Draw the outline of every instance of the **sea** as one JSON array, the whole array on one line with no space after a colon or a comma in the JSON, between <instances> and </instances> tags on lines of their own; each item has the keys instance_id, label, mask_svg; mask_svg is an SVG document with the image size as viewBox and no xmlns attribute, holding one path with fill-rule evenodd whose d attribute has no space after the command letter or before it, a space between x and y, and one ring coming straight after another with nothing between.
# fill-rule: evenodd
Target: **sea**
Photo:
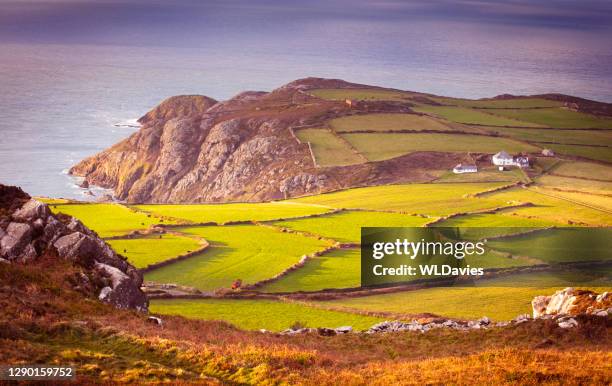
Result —
<instances>
[{"instance_id":1,"label":"sea","mask_svg":"<svg viewBox=\"0 0 612 386\"><path fill-rule=\"evenodd\" d=\"M222 100L246 90L271 90L295 79L312 76L344 79L350 81L457 97L481 98L506 93L516 94L563 93L612 103L612 7L601 1L586 1L577 8L565 1L536 2L452 1L323 1L305 2L261 1L196 2L94 1L53 2L40 0L26 3L0 2L0 183L20 186L32 195L92 200L105 192L98 190L91 197L67 171L73 164L131 135L138 128L134 121L167 97L180 94L201 94Z\"/></svg>"}]
</instances>

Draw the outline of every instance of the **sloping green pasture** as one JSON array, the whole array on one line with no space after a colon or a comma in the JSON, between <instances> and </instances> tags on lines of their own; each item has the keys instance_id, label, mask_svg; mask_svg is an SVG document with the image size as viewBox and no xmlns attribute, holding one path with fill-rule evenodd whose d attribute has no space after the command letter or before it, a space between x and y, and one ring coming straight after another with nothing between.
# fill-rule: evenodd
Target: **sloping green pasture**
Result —
<instances>
[{"instance_id":1,"label":"sloping green pasture","mask_svg":"<svg viewBox=\"0 0 612 386\"><path fill-rule=\"evenodd\" d=\"M366 161L353 151L348 144L328 130L324 129L301 129L295 133L302 142L310 142L312 150L314 153L316 161L319 166L341 166L362 163Z\"/></svg>"},{"instance_id":2,"label":"sloping green pasture","mask_svg":"<svg viewBox=\"0 0 612 386\"><path fill-rule=\"evenodd\" d=\"M138 268L142 268L200 249L202 247L200 242L193 238L180 236L169 234L153 235L140 238L120 239L109 240L108 242L114 250L127 258L129 262Z\"/></svg>"}]
</instances>

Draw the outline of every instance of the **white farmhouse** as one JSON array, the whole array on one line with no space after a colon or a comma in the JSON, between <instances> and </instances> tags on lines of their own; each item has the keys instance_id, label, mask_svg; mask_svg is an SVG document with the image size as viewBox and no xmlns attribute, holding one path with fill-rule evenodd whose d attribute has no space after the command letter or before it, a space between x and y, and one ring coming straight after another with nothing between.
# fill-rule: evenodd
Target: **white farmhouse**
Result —
<instances>
[{"instance_id":1,"label":"white farmhouse","mask_svg":"<svg viewBox=\"0 0 612 386\"><path fill-rule=\"evenodd\" d=\"M499 166L510 166L514 165L514 158L504 151L501 151L492 156L492 161L494 165Z\"/></svg>"},{"instance_id":2,"label":"white farmhouse","mask_svg":"<svg viewBox=\"0 0 612 386\"><path fill-rule=\"evenodd\" d=\"M453 168L453 172L456 174L471 173L476 173L477 171L477 166L475 165L465 165L460 163Z\"/></svg>"}]
</instances>

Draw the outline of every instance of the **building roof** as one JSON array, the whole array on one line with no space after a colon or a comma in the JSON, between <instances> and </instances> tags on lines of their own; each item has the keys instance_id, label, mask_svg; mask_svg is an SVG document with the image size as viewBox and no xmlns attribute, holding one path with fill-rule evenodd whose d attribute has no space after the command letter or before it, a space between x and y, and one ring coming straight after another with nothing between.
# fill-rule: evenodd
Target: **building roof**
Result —
<instances>
[{"instance_id":1,"label":"building roof","mask_svg":"<svg viewBox=\"0 0 612 386\"><path fill-rule=\"evenodd\" d=\"M494 155L495 158L512 158L507 152L502 150Z\"/></svg>"}]
</instances>

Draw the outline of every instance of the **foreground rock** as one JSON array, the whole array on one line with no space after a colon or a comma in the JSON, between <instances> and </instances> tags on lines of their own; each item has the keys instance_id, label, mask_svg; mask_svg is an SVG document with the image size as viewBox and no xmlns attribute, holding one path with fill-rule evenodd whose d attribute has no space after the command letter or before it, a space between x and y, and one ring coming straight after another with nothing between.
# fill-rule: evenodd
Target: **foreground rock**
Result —
<instances>
[{"instance_id":1,"label":"foreground rock","mask_svg":"<svg viewBox=\"0 0 612 386\"><path fill-rule=\"evenodd\" d=\"M532 302L533 316L535 318L547 317L561 315L568 315L591 314L602 316L610 314L612 309L612 295L607 292L600 294L586 290L578 290L568 287L550 296L539 296L534 298Z\"/></svg>"},{"instance_id":2,"label":"foreground rock","mask_svg":"<svg viewBox=\"0 0 612 386\"><path fill-rule=\"evenodd\" d=\"M146 312L148 308L147 298L140 288L142 281L142 275L122 257L118 255L100 238L76 219L68 216L57 216L52 214L47 205L31 198L19 188L0 185L0 259L7 263L27 264L43 256L55 256L72 262L82 268L80 275L74 279L74 287L84 292L93 292L101 300L120 308L129 308Z\"/></svg>"}]
</instances>

